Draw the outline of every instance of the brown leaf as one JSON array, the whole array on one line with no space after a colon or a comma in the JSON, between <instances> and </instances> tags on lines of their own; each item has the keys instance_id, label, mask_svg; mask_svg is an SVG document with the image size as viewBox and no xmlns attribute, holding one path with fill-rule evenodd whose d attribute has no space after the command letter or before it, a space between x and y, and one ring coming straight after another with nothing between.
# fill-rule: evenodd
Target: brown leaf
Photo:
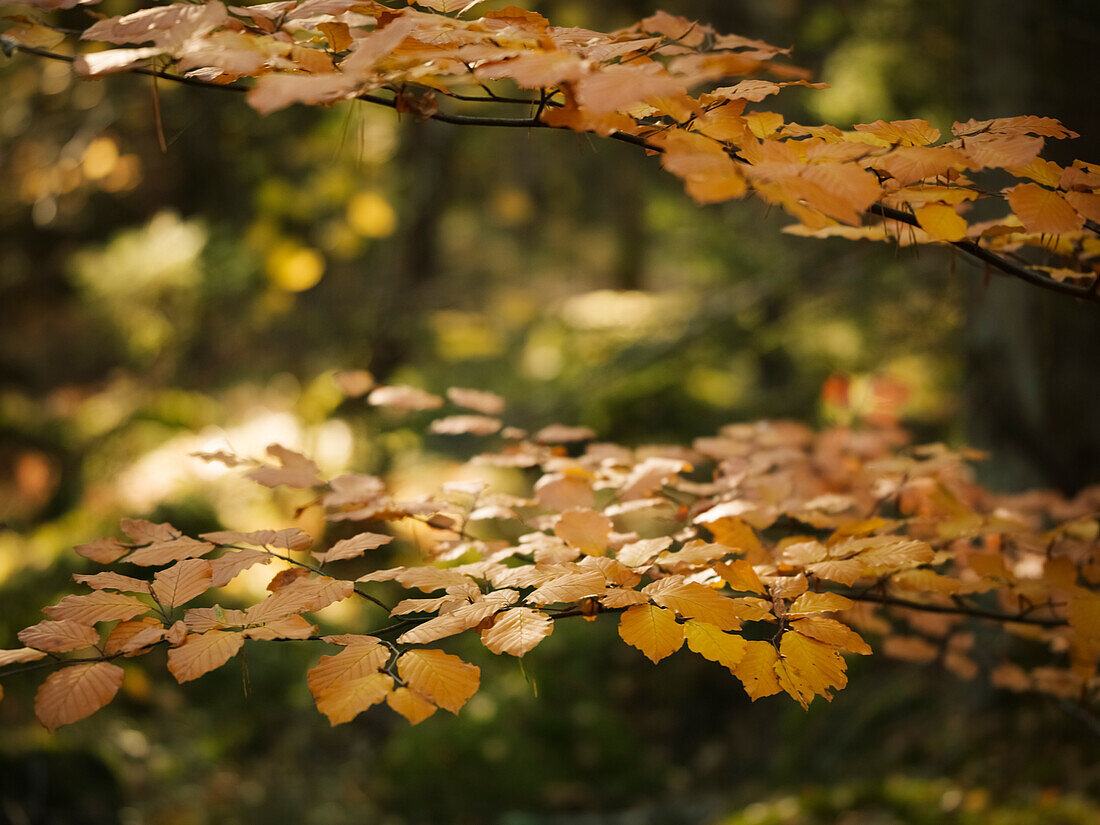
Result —
<instances>
[{"instance_id":1,"label":"brown leaf","mask_svg":"<svg viewBox=\"0 0 1100 825\"><path fill-rule=\"evenodd\" d=\"M330 550L323 552L312 552L313 556L322 562L326 562L356 558L362 555L366 551L375 549L391 542L394 538L388 535L365 532L351 538L338 541Z\"/></svg>"},{"instance_id":2,"label":"brown leaf","mask_svg":"<svg viewBox=\"0 0 1100 825\"><path fill-rule=\"evenodd\" d=\"M51 674L37 691L35 701L35 713L39 720L51 733L60 727L87 717L110 702L123 682L124 670L116 665L105 662L98 662L65 667Z\"/></svg>"},{"instance_id":3,"label":"brown leaf","mask_svg":"<svg viewBox=\"0 0 1100 825\"><path fill-rule=\"evenodd\" d=\"M91 626L68 620L53 621L45 620L19 632L16 637L26 646L38 650L57 653L83 649L99 643L99 633Z\"/></svg>"},{"instance_id":4,"label":"brown leaf","mask_svg":"<svg viewBox=\"0 0 1100 825\"><path fill-rule=\"evenodd\" d=\"M65 597L56 605L43 608L45 614L57 620L69 620L86 626L105 621L126 620L148 611L149 606L134 596L102 591L98 591L85 595L70 595Z\"/></svg>"},{"instance_id":5,"label":"brown leaf","mask_svg":"<svg viewBox=\"0 0 1100 825\"><path fill-rule=\"evenodd\" d=\"M199 677L223 665L236 655L242 646L244 637L241 632L231 631L212 630L201 634L189 634L182 645L168 651L168 669L180 684Z\"/></svg>"},{"instance_id":6,"label":"brown leaf","mask_svg":"<svg viewBox=\"0 0 1100 825\"><path fill-rule=\"evenodd\" d=\"M186 559L157 573L152 584L152 594L161 606L174 607L182 605L207 591L212 585L212 566L210 561L203 559Z\"/></svg>"}]
</instances>

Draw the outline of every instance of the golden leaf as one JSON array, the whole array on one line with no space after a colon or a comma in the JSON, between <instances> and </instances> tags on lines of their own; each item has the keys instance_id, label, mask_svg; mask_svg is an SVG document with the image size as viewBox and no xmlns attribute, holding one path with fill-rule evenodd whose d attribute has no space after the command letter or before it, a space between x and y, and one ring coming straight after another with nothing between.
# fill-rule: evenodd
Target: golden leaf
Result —
<instances>
[{"instance_id":1,"label":"golden leaf","mask_svg":"<svg viewBox=\"0 0 1100 825\"><path fill-rule=\"evenodd\" d=\"M393 710L406 718L414 726L429 717L436 711L436 707L418 694L405 687L398 687L386 696L387 703Z\"/></svg>"},{"instance_id":2,"label":"golden leaf","mask_svg":"<svg viewBox=\"0 0 1100 825\"><path fill-rule=\"evenodd\" d=\"M88 586L95 590L102 590L106 589L134 593L150 593L150 585L148 581L127 576L111 571L106 571L88 575L73 574L73 580L77 582Z\"/></svg>"},{"instance_id":3,"label":"golden leaf","mask_svg":"<svg viewBox=\"0 0 1100 825\"><path fill-rule=\"evenodd\" d=\"M65 667L51 674L37 691L35 699L35 713L39 720L51 733L59 727L87 717L110 702L122 684L124 673L122 668L108 662L98 662Z\"/></svg>"},{"instance_id":4,"label":"golden leaf","mask_svg":"<svg viewBox=\"0 0 1100 825\"><path fill-rule=\"evenodd\" d=\"M402 654L397 661L398 673L408 687L437 705L456 714L466 702L478 689L480 678L480 669L454 656L438 650L414 650Z\"/></svg>"},{"instance_id":5,"label":"golden leaf","mask_svg":"<svg viewBox=\"0 0 1100 825\"><path fill-rule=\"evenodd\" d=\"M363 677L338 682L319 695L315 694L315 700L318 710L328 718L332 726L350 721L361 712L385 700L393 685L393 679L388 673L376 672Z\"/></svg>"},{"instance_id":6,"label":"golden leaf","mask_svg":"<svg viewBox=\"0 0 1100 825\"><path fill-rule=\"evenodd\" d=\"M180 684L200 677L210 671L222 666L238 653L243 643L243 633L236 631L211 630L205 633L188 635L182 645L168 651L168 669Z\"/></svg>"},{"instance_id":7,"label":"golden leaf","mask_svg":"<svg viewBox=\"0 0 1100 825\"><path fill-rule=\"evenodd\" d=\"M211 561L211 587L221 587L227 584L243 571L258 563L269 564L273 556L264 551L252 549L246 549L237 551L230 551Z\"/></svg>"},{"instance_id":8,"label":"golden leaf","mask_svg":"<svg viewBox=\"0 0 1100 825\"><path fill-rule=\"evenodd\" d=\"M694 652L709 660L720 664L733 671L746 652L746 640L739 636L723 632L720 628L712 624L692 619L685 622L683 628L688 647Z\"/></svg>"},{"instance_id":9,"label":"golden leaf","mask_svg":"<svg viewBox=\"0 0 1100 825\"><path fill-rule=\"evenodd\" d=\"M964 240L966 236L967 222L950 206L939 203L931 203L915 208L915 216L921 227L934 239L948 242Z\"/></svg>"},{"instance_id":10,"label":"golden leaf","mask_svg":"<svg viewBox=\"0 0 1100 825\"><path fill-rule=\"evenodd\" d=\"M731 630L739 628L741 624L737 605L711 588L696 582L686 581L682 576L673 575L648 585L642 590L658 605L672 609L685 618L695 619L717 626L723 630Z\"/></svg>"},{"instance_id":11,"label":"golden leaf","mask_svg":"<svg viewBox=\"0 0 1100 825\"><path fill-rule=\"evenodd\" d=\"M622 614L619 625L619 636L628 644L637 648L648 658L655 663L677 651L684 642L684 628L676 622L675 613L671 610L647 604L632 607Z\"/></svg>"},{"instance_id":12,"label":"golden leaf","mask_svg":"<svg viewBox=\"0 0 1100 825\"><path fill-rule=\"evenodd\" d=\"M838 594L830 593L822 593L806 592L788 607L787 612L788 616L808 615L812 614L842 610L849 608L854 604L851 600Z\"/></svg>"},{"instance_id":13,"label":"golden leaf","mask_svg":"<svg viewBox=\"0 0 1100 825\"><path fill-rule=\"evenodd\" d=\"M791 622L790 629L821 642L844 650L863 655L868 655L872 653L870 646L853 630L839 621L820 616L811 616Z\"/></svg>"},{"instance_id":14,"label":"golden leaf","mask_svg":"<svg viewBox=\"0 0 1100 825\"><path fill-rule=\"evenodd\" d=\"M520 607L509 610L498 616L494 625L482 634L482 643L495 654L507 653L520 658L553 632L554 622L548 615L532 609Z\"/></svg>"},{"instance_id":15,"label":"golden leaf","mask_svg":"<svg viewBox=\"0 0 1100 825\"><path fill-rule=\"evenodd\" d=\"M773 645L766 641L746 641L744 653L733 670L735 676L743 683L746 693L752 700L776 694L781 690L775 671L775 666L778 659L778 653Z\"/></svg>"},{"instance_id":16,"label":"golden leaf","mask_svg":"<svg viewBox=\"0 0 1100 825\"><path fill-rule=\"evenodd\" d=\"M847 683L845 662L835 648L794 632L786 632L780 642L780 657L775 666L776 676L781 687L805 708L809 706L815 696L820 695L831 701L831 689L842 689Z\"/></svg>"}]
</instances>

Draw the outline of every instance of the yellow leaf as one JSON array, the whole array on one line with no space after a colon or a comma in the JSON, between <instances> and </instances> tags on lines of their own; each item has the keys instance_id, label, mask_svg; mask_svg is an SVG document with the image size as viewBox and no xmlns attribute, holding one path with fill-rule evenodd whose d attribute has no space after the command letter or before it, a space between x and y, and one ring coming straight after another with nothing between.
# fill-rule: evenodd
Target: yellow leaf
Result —
<instances>
[{"instance_id":1,"label":"yellow leaf","mask_svg":"<svg viewBox=\"0 0 1100 825\"><path fill-rule=\"evenodd\" d=\"M98 591L85 595L68 595L56 605L43 608L44 613L54 619L61 620L70 620L79 624L90 625L103 621L127 620L149 610L149 606L134 596L102 591Z\"/></svg>"},{"instance_id":2,"label":"yellow leaf","mask_svg":"<svg viewBox=\"0 0 1100 825\"><path fill-rule=\"evenodd\" d=\"M338 682L315 698L317 709L328 718L332 726L350 721L361 712L385 700L393 685L393 678L388 673L376 672L360 678Z\"/></svg>"},{"instance_id":3,"label":"yellow leaf","mask_svg":"<svg viewBox=\"0 0 1100 825\"><path fill-rule=\"evenodd\" d=\"M781 687L807 709L815 696L820 695L831 701L831 689L842 689L847 683L844 660L834 648L797 633L786 632L780 641L780 657L775 666L776 676Z\"/></svg>"},{"instance_id":4,"label":"yellow leaf","mask_svg":"<svg viewBox=\"0 0 1100 825\"><path fill-rule=\"evenodd\" d=\"M317 627L298 614L290 616L279 618L257 627L248 628L243 631L246 638L267 640L280 639L307 639L316 631Z\"/></svg>"},{"instance_id":5,"label":"yellow leaf","mask_svg":"<svg viewBox=\"0 0 1100 825\"><path fill-rule=\"evenodd\" d=\"M174 607L184 604L200 595L212 586L212 563L204 559L186 559L156 573L151 589L153 595L162 607Z\"/></svg>"},{"instance_id":6,"label":"yellow leaf","mask_svg":"<svg viewBox=\"0 0 1100 825\"><path fill-rule=\"evenodd\" d=\"M415 650L404 653L397 661L398 673L407 686L442 708L456 714L466 702L478 689L480 678L480 668L467 663L457 657L438 650Z\"/></svg>"},{"instance_id":7,"label":"yellow leaf","mask_svg":"<svg viewBox=\"0 0 1100 825\"><path fill-rule=\"evenodd\" d=\"M747 643L742 637L726 633L714 625L695 620L688 620L684 625L684 633L689 649L711 661L721 664L732 671L745 654Z\"/></svg>"},{"instance_id":8,"label":"yellow leaf","mask_svg":"<svg viewBox=\"0 0 1100 825\"><path fill-rule=\"evenodd\" d=\"M915 209L915 216L921 227L934 239L949 242L963 240L966 236L967 222L950 206L939 203L930 203Z\"/></svg>"},{"instance_id":9,"label":"yellow leaf","mask_svg":"<svg viewBox=\"0 0 1100 825\"><path fill-rule=\"evenodd\" d=\"M681 647L684 641L684 628L676 622L675 613L671 610L646 604L630 607L621 617L619 627L620 636L626 643L639 649L648 658L655 663L673 653Z\"/></svg>"},{"instance_id":10,"label":"yellow leaf","mask_svg":"<svg viewBox=\"0 0 1100 825\"><path fill-rule=\"evenodd\" d=\"M307 683L312 694L316 699L337 684L356 680L377 672L384 666L389 656L389 650L371 636L355 641L337 654L322 656L317 664L307 672Z\"/></svg>"},{"instance_id":11,"label":"yellow leaf","mask_svg":"<svg viewBox=\"0 0 1100 825\"><path fill-rule=\"evenodd\" d=\"M354 590L353 582L343 580L338 580L327 577L299 579L280 589L264 600L246 610L247 624L261 624L296 613L319 610L334 602L348 598Z\"/></svg>"},{"instance_id":12,"label":"yellow leaf","mask_svg":"<svg viewBox=\"0 0 1100 825\"><path fill-rule=\"evenodd\" d=\"M19 632L17 637L24 645L38 650L56 653L78 650L97 644L99 640L99 634L93 627L68 620L55 621L45 620Z\"/></svg>"},{"instance_id":13,"label":"yellow leaf","mask_svg":"<svg viewBox=\"0 0 1100 825\"><path fill-rule=\"evenodd\" d=\"M436 711L436 707L416 693L405 687L398 687L386 696L387 704L396 712L405 717L411 724L415 725L429 717Z\"/></svg>"},{"instance_id":14,"label":"yellow leaf","mask_svg":"<svg viewBox=\"0 0 1100 825\"><path fill-rule=\"evenodd\" d=\"M697 582L686 581L682 576L672 575L646 586L643 590L658 605L672 609L685 618L694 619L718 626L722 630L731 630L739 628L741 624L737 605L711 588Z\"/></svg>"},{"instance_id":15,"label":"yellow leaf","mask_svg":"<svg viewBox=\"0 0 1100 825\"><path fill-rule=\"evenodd\" d=\"M239 651L243 643L243 633L234 631L211 630L205 633L188 635L182 645L168 651L168 669L181 685L223 665Z\"/></svg>"},{"instance_id":16,"label":"yellow leaf","mask_svg":"<svg viewBox=\"0 0 1100 825\"><path fill-rule=\"evenodd\" d=\"M773 645L766 641L746 641L744 653L733 670L734 674L743 684L747 695L753 700L778 693L780 688L775 671L775 665L778 659L778 653Z\"/></svg>"},{"instance_id":17,"label":"yellow leaf","mask_svg":"<svg viewBox=\"0 0 1100 825\"><path fill-rule=\"evenodd\" d=\"M552 633L554 624L552 619L544 613L527 608L520 607L509 610L498 617L494 625L482 634L482 640L485 646L496 654L507 653L514 656L521 657Z\"/></svg>"},{"instance_id":18,"label":"yellow leaf","mask_svg":"<svg viewBox=\"0 0 1100 825\"><path fill-rule=\"evenodd\" d=\"M853 604L851 600L843 596L832 593L822 593L806 592L789 606L787 616L808 615L818 613L842 610L850 608Z\"/></svg>"},{"instance_id":19,"label":"yellow leaf","mask_svg":"<svg viewBox=\"0 0 1100 825\"><path fill-rule=\"evenodd\" d=\"M863 655L868 655L872 653L870 646L854 631L846 625L835 620L820 616L812 616L794 621L790 625L790 629L816 640L844 650Z\"/></svg>"},{"instance_id":20,"label":"yellow leaf","mask_svg":"<svg viewBox=\"0 0 1100 825\"><path fill-rule=\"evenodd\" d=\"M122 668L107 662L99 662L66 667L51 674L37 691L35 702L35 713L42 724L51 732L63 725L77 721L90 715L111 701L117 692L123 680L124 672Z\"/></svg>"}]
</instances>

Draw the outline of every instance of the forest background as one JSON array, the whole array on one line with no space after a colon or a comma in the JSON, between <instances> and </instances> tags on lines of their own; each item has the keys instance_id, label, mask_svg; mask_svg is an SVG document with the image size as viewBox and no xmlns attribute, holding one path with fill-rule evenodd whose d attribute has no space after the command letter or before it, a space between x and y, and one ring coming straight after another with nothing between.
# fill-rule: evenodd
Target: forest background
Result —
<instances>
[{"instance_id":1,"label":"forest background","mask_svg":"<svg viewBox=\"0 0 1100 825\"><path fill-rule=\"evenodd\" d=\"M17 56L0 63L0 295L0 628L7 640L64 590L78 562L69 547L113 530L121 514L171 521L186 532L271 525L289 516L277 497L252 493L187 454L226 441L248 455L274 440L306 451L327 469L386 473L410 491L435 482L477 446L475 437L424 436L417 419L369 411L346 370L368 369L386 383L480 387L505 395L516 424L585 423L610 441L683 443L732 421L788 417L825 426L898 418L917 438L991 449L979 475L997 490L1049 486L1071 491L1099 479L1100 397L1092 388L1100 331L1095 309L984 272L947 252L791 238L780 231L789 220L754 201L700 208L636 149L575 135L468 129L401 119L363 104L289 109L261 119L233 95L159 86L166 153L160 149L148 78L76 82L68 66ZM47 739L27 713L31 686L10 687L0 710L0 818L13 822L445 822L836 822L1084 822L1097 815L1096 731L1053 699L1005 694L922 665L854 662L851 688L809 711L768 699L754 705L708 663L673 659L655 669L618 643L611 622L603 633L558 633L525 662L478 662L500 672L458 718L434 718L413 729L372 714L330 731L299 682L312 651L262 653L186 687L155 677L92 720ZM663 9L794 49L794 61L833 86L828 92L783 95L788 120L842 123L920 116L945 129L954 120L1030 114L1057 117L1084 137L1048 147L1051 160L1100 159L1100 112L1084 90L1095 84L1100 14L1085 0L1046 10L1024 2L864 0L846 2L670 0ZM604 29L628 24L656 9L641 2L539 2L537 8L556 22ZM326 618L337 628L356 624L349 608ZM116 15L130 6L108 0L98 9Z\"/></svg>"}]
</instances>

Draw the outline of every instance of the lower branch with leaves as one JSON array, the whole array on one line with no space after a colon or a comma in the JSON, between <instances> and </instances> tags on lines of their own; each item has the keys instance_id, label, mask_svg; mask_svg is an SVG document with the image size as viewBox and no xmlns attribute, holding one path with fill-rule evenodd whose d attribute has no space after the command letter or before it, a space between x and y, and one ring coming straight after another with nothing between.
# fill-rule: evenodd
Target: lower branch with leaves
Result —
<instances>
[{"instance_id":1,"label":"lower branch with leaves","mask_svg":"<svg viewBox=\"0 0 1100 825\"><path fill-rule=\"evenodd\" d=\"M456 714L479 688L480 668L436 646L447 639L474 633L492 655L530 655L562 620L616 621L622 641L656 663L684 648L730 671L753 700L784 693L804 707L847 686L846 656L881 653L910 661L937 662L964 679L982 676L1005 690L1046 692L1088 714L1100 696L1100 539L1100 487L1089 488L1070 500L1048 491L1000 497L974 483L967 462L980 456L938 445L911 447L898 429L814 431L792 422L736 423L687 447L630 447L598 442L587 428L552 424L533 434L505 425L503 400L489 393L452 387L444 398L407 386L378 386L368 394L369 404L410 412L458 408L430 423L432 433L486 438L485 451L467 462L467 477L522 476L526 494L505 493L483 480L451 481L429 496L400 501L379 477L350 473L326 480L313 460L275 444L261 460L222 450L195 457L241 469L259 485L306 491L329 527L316 537L298 527L185 535L170 524L126 518L122 538L107 537L78 546L76 552L105 569L73 576L86 589L43 609L47 618L17 634L22 646L0 651L0 679L52 668L36 694L35 713L50 731L88 716L111 701L127 674L119 662L166 649L167 670L184 684L233 660L247 642L322 641L334 646L305 676L318 709L335 726L382 702L415 724L441 708ZM322 633L310 615L345 599L360 599L389 614L383 622L348 633ZM223 604L231 581L259 564L278 568L259 602ZM1005 637L994 660L974 640L991 629ZM383 567L371 558L396 549L408 560L399 567Z\"/></svg>"}]
</instances>

